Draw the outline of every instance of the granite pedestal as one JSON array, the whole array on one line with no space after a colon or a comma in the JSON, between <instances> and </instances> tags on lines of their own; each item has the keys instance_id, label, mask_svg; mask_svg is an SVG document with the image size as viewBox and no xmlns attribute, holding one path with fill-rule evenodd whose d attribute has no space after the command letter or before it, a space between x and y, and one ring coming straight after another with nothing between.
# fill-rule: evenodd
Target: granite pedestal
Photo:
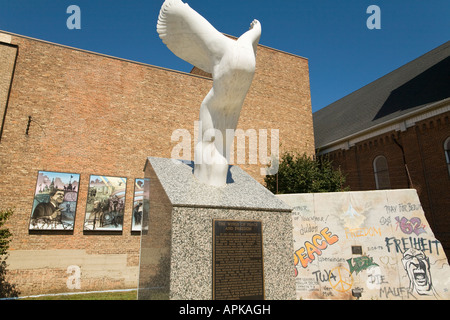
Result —
<instances>
[{"instance_id":1,"label":"granite pedestal","mask_svg":"<svg viewBox=\"0 0 450 320\"><path fill-rule=\"evenodd\" d=\"M193 174L193 162L149 157L145 166L145 178L150 178L150 205L149 214L144 216L141 240L139 287L138 299L184 299L189 300L198 299L207 300L213 298L213 220L257 221L261 223L263 264L264 299L295 299L295 278L293 264L292 209L237 166L231 166L227 178L227 185L222 187L212 187L197 181Z\"/></svg>"}]
</instances>

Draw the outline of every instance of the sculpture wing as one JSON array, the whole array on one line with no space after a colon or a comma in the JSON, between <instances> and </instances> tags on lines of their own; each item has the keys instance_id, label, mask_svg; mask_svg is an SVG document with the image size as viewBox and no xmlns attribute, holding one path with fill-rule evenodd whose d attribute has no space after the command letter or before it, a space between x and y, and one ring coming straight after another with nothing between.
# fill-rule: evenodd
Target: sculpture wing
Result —
<instances>
[{"instance_id":1,"label":"sculpture wing","mask_svg":"<svg viewBox=\"0 0 450 320\"><path fill-rule=\"evenodd\" d=\"M179 0L166 0L163 4L159 16L157 26L157 31L161 39L174 54L184 60L208 73L212 73L214 65L219 62L226 49L233 40L228 38L214 28L210 23L187 4Z\"/></svg>"}]
</instances>

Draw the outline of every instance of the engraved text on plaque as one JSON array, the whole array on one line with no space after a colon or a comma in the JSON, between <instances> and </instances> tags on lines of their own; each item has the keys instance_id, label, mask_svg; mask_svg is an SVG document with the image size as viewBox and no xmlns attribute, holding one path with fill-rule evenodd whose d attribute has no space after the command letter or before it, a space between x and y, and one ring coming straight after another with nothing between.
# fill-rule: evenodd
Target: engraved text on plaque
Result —
<instances>
[{"instance_id":1,"label":"engraved text on plaque","mask_svg":"<svg viewBox=\"0 0 450 320\"><path fill-rule=\"evenodd\" d=\"M264 284L263 261L262 236L262 223L258 221L215 220L214 220L213 221L213 299L218 300L225 299L229 300L240 299L264 299Z\"/></svg>"}]
</instances>

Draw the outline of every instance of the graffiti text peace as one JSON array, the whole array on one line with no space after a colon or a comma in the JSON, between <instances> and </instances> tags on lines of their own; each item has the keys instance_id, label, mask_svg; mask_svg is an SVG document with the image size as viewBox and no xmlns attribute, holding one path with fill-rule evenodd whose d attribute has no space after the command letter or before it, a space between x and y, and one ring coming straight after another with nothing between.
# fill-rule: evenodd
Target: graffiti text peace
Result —
<instances>
[{"instance_id":1,"label":"graffiti text peace","mask_svg":"<svg viewBox=\"0 0 450 320\"><path fill-rule=\"evenodd\" d=\"M294 261L295 267L300 262L303 268L306 268L309 263L315 259L314 253L318 256L322 255L322 250L326 249L330 245L336 243L339 239L337 235L332 235L327 227L326 227L320 231L320 233L314 235L311 242L305 240L305 245L294 253ZM297 269L296 274L297 276Z\"/></svg>"}]
</instances>

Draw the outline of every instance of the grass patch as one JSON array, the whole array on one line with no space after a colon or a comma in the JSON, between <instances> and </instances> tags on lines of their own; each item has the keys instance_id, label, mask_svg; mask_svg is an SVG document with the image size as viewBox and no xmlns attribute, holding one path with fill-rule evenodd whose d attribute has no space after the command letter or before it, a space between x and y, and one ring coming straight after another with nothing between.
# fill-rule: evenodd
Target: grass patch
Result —
<instances>
[{"instance_id":1,"label":"grass patch","mask_svg":"<svg viewBox=\"0 0 450 320\"><path fill-rule=\"evenodd\" d=\"M101 292L87 293L64 295L53 295L34 297L27 297L22 300L137 300L137 290L133 290L131 291L107 292Z\"/></svg>"}]
</instances>

